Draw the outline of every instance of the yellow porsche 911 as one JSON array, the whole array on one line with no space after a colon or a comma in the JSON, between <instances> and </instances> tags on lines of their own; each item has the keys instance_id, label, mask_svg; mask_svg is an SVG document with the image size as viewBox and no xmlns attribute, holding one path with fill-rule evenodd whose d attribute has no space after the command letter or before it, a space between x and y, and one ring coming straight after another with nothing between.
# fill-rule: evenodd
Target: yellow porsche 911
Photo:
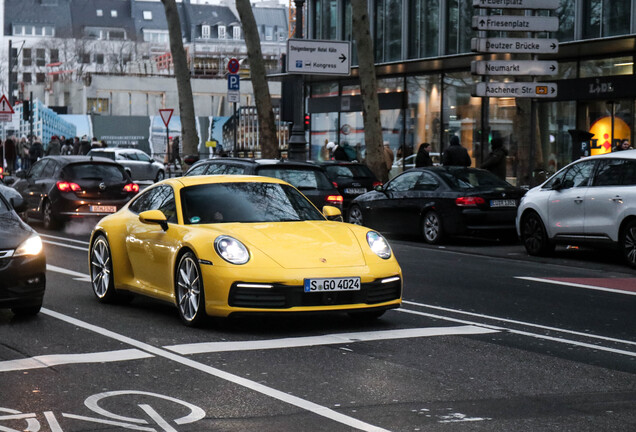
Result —
<instances>
[{"instance_id":1,"label":"yellow porsche 911","mask_svg":"<svg viewBox=\"0 0 636 432\"><path fill-rule=\"evenodd\" d=\"M101 302L112 302L132 292L171 302L176 305L181 318L186 325L196 325L208 315L224 317L241 313L287 313L329 311L348 312L352 317L377 318L388 309L400 307L402 292L402 273L389 245L381 234L364 227L331 220L341 215L337 208L325 206L322 213L294 187L279 179L253 176L195 176L170 179L157 183L140 193L118 212L102 219L95 227L90 240L89 263L93 291Z\"/></svg>"}]
</instances>

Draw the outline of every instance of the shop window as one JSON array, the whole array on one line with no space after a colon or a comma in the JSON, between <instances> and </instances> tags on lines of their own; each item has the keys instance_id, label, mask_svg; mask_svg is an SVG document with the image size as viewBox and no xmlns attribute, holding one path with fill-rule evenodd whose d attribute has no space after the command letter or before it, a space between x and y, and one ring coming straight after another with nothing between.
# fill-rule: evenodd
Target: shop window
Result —
<instances>
[{"instance_id":1,"label":"shop window","mask_svg":"<svg viewBox=\"0 0 636 432\"><path fill-rule=\"evenodd\" d=\"M621 57L605 59L596 59L581 61L579 76L582 78L619 75L629 75L633 74L633 56L624 56L626 57Z\"/></svg>"},{"instance_id":2,"label":"shop window","mask_svg":"<svg viewBox=\"0 0 636 432\"><path fill-rule=\"evenodd\" d=\"M343 85L341 94L344 96L353 96L360 95L360 86L356 84L357 85Z\"/></svg>"},{"instance_id":3,"label":"shop window","mask_svg":"<svg viewBox=\"0 0 636 432\"><path fill-rule=\"evenodd\" d=\"M412 0L409 5L409 21L410 37L408 42L409 58L424 58L437 56L439 52L438 48L439 40L439 17L440 9L439 0Z\"/></svg>"},{"instance_id":4,"label":"shop window","mask_svg":"<svg viewBox=\"0 0 636 432\"><path fill-rule=\"evenodd\" d=\"M577 62L559 62L558 67L558 74L551 79L573 79L577 78L577 72L578 66Z\"/></svg>"},{"instance_id":5,"label":"shop window","mask_svg":"<svg viewBox=\"0 0 636 432\"><path fill-rule=\"evenodd\" d=\"M338 82L327 82L325 83L321 83L313 84L311 88L311 98L331 97L338 96Z\"/></svg>"},{"instance_id":6,"label":"shop window","mask_svg":"<svg viewBox=\"0 0 636 432\"><path fill-rule=\"evenodd\" d=\"M459 136L460 144L467 149L474 167L477 156L481 154L479 132L481 128L479 123L481 110L481 98L471 97L471 90L479 79L467 72L445 74L443 80L443 90L444 98L442 108L442 116L443 134L441 140L441 151L447 149L451 136Z\"/></svg>"},{"instance_id":7,"label":"shop window","mask_svg":"<svg viewBox=\"0 0 636 432\"><path fill-rule=\"evenodd\" d=\"M439 74L429 75L407 77L408 101L408 106L406 114L405 148L404 152L406 157L417 152L420 144L426 142L431 144L430 154L441 153L440 132L441 88L441 78Z\"/></svg>"}]
</instances>

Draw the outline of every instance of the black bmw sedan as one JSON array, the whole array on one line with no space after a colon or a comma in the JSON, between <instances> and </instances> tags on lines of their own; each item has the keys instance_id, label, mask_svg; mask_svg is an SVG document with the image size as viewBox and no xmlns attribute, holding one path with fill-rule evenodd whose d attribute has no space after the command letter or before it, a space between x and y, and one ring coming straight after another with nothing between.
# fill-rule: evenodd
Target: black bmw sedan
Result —
<instances>
[{"instance_id":1,"label":"black bmw sedan","mask_svg":"<svg viewBox=\"0 0 636 432\"><path fill-rule=\"evenodd\" d=\"M440 244L447 236L485 233L514 235L516 211L525 190L513 186L485 170L473 168L440 166L410 169L394 178L385 185L354 199L348 213L347 222L367 226L383 232L423 236L426 242L432 244Z\"/></svg>"},{"instance_id":2,"label":"black bmw sedan","mask_svg":"<svg viewBox=\"0 0 636 432\"><path fill-rule=\"evenodd\" d=\"M55 229L67 221L75 219L90 218L98 219L117 211L139 191L139 186L133 182L122 166L111 160L105 158L82 156L48 156L39 160L25 173L19 172L18 179L12 186L22 196L26 203L25 217L41 220L45 229Z\"/></svg>"},{"instance_id":3,"label":"black bmw sedan","mask_svg":"<svg viewBox=\"0 0 636 432\"><path fill-rule=\"evenodd\" d=\"M40 311L45 290L45 282L46 260L43 250L41 239L34 230L22 221L14 210L14 206L19 211L24 208L24 202L21 197L6 194L8 188L0 187L0 308L11 308L16 315L35 315Z\"/></svg>"}]
</instances>

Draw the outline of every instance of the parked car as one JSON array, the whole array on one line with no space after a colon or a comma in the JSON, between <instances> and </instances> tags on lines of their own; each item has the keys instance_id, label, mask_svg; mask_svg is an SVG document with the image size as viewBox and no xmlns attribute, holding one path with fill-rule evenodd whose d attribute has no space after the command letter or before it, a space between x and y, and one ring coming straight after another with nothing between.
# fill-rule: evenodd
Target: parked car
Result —
<instances>
[{"instance_id":1,"label":"parked car","mask_svg":"<svg viewBox=\"0 0 636 432\"><path fill-rule=\"evenodd\" d=\"M403 160L402 158L398 158L395 160L389 173L389 178L392 178L404 171L415 167L415 161L417 154L414 153L408 156ZM441 165L441 157L440 153L433 152L428 154L431 158L435 167Z\"/></svg>"},{"instance_id":2,"label":"parked car","mask_svg":"<svg viewBox=\"0 0 636 432\"><path fill-rule=\"evenodd\" d=\"M147 154L141 150L129 148L99 148L90 150L87 155L97 157L104 157L115 161L123 166L133 180L138 181L151 180L156 182L165 179L165 168L163 164L153 159Z\"/></svg>"},{"instance_id":3,"label":"parked car","mask_svg":"<svg viewBox=\"0 0 636 432\"><path fill-rule=\"evenodd\" d=\"M326 205L334 206L342 211L343 197L328 178L323 168L311 163L285 160L267 159L222 158L200 160L186 172L185 176L199 175L232 174L246 174L266 176L281 179L291 184L299 190L319 209Z\"/></svg>"},{"instance_id":4,"label":"parked car","mask_svg":"<svg viewBox=\"0 0 636 432\"><path fill-rule=\"evenodd\" d=\"M378 232L326 219L341 214L337 208L325 206L322 214L295 188L277 178L215 175L211 176L189 176L165 180L146 189L120 211L101 220L92 232L89 254L92 288L99 302L110 302L129 291L174 303L185 325L196 325L208 315L224 317L234 314L346 312L357 318L376 318L386 310L400 306L402 289L401 270L386 240Z\"/></svg>"},{"instance_id":5,"label":"parked car","mask_svg":"<svg viewBox=\"0 0 636 432\"><path fill-rule=\"evenodd\" d=\"M488 171L474 168L436 166L438 167L414 168L399 175L385 185L358 197L352 202L347 219L351 223L368 226L382 232L423 235L425 241L431 244L440 244L447 236L480 233L503 234L514 234L516 210L524 191L500 179Z\"/></svg>"},{"instance_id":6,"label":"parked car","mask_svg":"<svg viewBox=\"0 0 636 432\"><path fill-rule=\"evenodd\" d=\"M358 196L372 190L377 186L383 185L368 167L364 163L341 161L326 161L319 163L325 170L328 177L343 197L343 206L345 215L353 199Z\"/></svg>"},{"instance_id":7,"label":"parked car","mask_svg":"<svg viewBox=\"0 0 636 432\"><path fill-rule=\"evenodd\" d=\"M580 159L564 167L542 184L530 190L524 197L518 210L517 223L517 230L529 255L547 255L553 251L556 244L588 245L609 245L620 249L626 261L631 267L636 268L636 149Z\"/></svg>"},{"instance_id":8,"label":"parked car","mask_svg":"<svg viewBox=\"0 0 636 432\"><path fill-rule=\"evenodd\" d=\"M10 308L17 315L35 315L40 311L42 304L46 282L46 260L41 239L34 230L21 220L15 210L22 211L25 206L23 199L18 195L12 193L10 188L0 185L0 308Z\"/></svg>"},{"instance_id":9,"label":"parked car","mask_svg":"<svg viewBox=\"0 0 636 432\"><path fill-rule=\"evenodd\" d=\"M18 172L18 179L12 186L26 202L26 208L23 215L27 220L29 217L41 220L46 229L54 229L70 219L94 218L101 217L116 212L139 191L139 186L134 183L121 165L109 159L85 156L47 156L37 161L27 172Z\"/></svg>"}]
</instances>

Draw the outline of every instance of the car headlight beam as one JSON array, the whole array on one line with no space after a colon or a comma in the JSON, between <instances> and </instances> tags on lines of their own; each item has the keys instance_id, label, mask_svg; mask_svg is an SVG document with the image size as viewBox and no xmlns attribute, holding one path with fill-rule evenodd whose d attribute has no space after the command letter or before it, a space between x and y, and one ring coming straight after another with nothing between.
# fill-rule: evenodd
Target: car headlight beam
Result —
<instances>
[{"instance_id":1,"label":"car headlight beam","mask_svg":"<svg viewBox=\"0 0 636 432\"><path fill-rule=\"evenodd\" d=\"M370 248L376 255L383 259L389 259L392 253L387 241L382 235L374 231L367 232L366 238Z\"/></svg>"},{"instance_id":2,"label":"car headlight beam","mask_svg":"<svg viewBox=\"0 0 636 432\"><path fill-rule=\"evenodd\" d=\"M222 235L222 236L217 237L214 244L216 252L225 260L230 263L238 265L244 264L248 262L250 258L249 252L246 247L238 240L229 236Z\"/></svg>"},{"instance_id":3,"label":"car headlight beam","mask_svg":"<svg viewBox=\"0 0 636 432\"><path fill-rule=\"evenodd\" d=\"M16 256L32 256L40 254L43 249L42 239L38 236L32 236L19 245L15 251L13 255Z\"/></svg>"}]
</instances>

